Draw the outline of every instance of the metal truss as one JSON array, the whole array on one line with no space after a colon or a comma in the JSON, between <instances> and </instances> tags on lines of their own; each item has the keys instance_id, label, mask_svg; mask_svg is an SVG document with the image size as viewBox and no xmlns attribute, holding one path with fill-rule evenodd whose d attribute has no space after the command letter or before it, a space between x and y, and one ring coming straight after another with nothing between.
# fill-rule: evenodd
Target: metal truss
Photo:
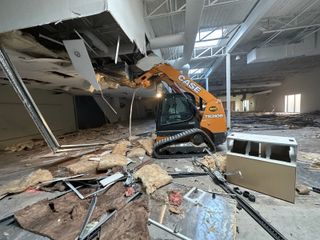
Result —
<instances>
[{"instance_id":1,"label":"metal truss","mask_svg":"<svg viewBox=\"0 0 320 240\"><path fill-rule=\"evenodd\" d=\"M199 49L194 49L193 55L192 59L203 59L217 57L224 56L224 52L223 51L225 47L224 46L216 50L218 48L214 47L211 47Z\"/></svg>"},{"instance_id":2,"label":"metal truss","mask_svg":"<svg viewBox=\"0 0 320 240\"><path fill-rule=\"evenodd\" d=\"M166 17L178 14L185 12L186 8L186 0L182 3L181 3L176 0L164 0L162 1L158 1L160 2L158 6L157 6L149 12L145 11L145 15L144 17L148 19L152 19ZM248 0L231 0L227 1L215 0L205 0L204 8L205 7L212 7L222 5L231 4L237 2L241 2L250 1ZM159 10L165 6L167 6L166 10L167 9L169 9L169 11L162 12ZM146 5L145 4L145 9L147 9ZM146 3L147 2L143 3L146 4Z\"/></svg>"}]
</instances>

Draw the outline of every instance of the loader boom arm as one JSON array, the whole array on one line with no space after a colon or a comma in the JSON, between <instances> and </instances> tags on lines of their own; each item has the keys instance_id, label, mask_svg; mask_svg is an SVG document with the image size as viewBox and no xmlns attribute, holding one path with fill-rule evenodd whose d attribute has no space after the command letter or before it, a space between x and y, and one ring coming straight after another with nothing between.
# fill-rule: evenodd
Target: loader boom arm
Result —
<instances>
[{"instance_id":1,"label":"loader boom arm","mask_svg":"<svg viewBox=\"0 0 320 240\"><path fill-rule=\"evenodd\" d=\"M206 103L206 107L200 124L201 128L203 128L213 133L221 133L227 131L226 124L226 119L225 114L221 100L217 98L206 90L200 85L188 77L181 74L180 71L174 68L168 64L158 64L134 81L139 85L141 85L144 87L149 87L153 81L163 81L167 83L171 88L176 89L177 87L193 95L198 103L200 98Z\"/></svg>"}]
</instances>

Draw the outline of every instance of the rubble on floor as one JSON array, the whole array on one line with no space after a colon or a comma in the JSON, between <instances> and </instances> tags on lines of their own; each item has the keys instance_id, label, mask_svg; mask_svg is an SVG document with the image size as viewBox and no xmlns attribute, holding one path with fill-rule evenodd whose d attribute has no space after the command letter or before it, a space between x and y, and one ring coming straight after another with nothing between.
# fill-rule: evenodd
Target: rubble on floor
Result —
<instances>
[{"instance_id":1,"label":"rubble on floor","mask_svg":"<svg viewBox=\"0 0 320 240\"><path fill-rule=\"evenodd\" d=\"M206 186L200 179L207 178L207 174L192 161L184 159L184 164L177 165L180 160L170 159L166 166L162 160L151 159L154 137L150 137L135 135L128 140L128 132L126 127L119 125L113 127L105 126L100 128L80 131L81 132L63 136L60 140L67 143L72 137L79 143L104 140L106 144L85 152L74 154L67 158L65 153L53 154L57 157L65 157L68 162L59 162L55 165L51 162L49 168L51 176L48 180L51 184L37 185L44 180L32 181L32 185L39 190L33 194L41 194L41 191L60 191L62 195L50 200L41 200L15 212L14 217L19 226L35 233L55 239L77 239L84 225L84 232L97 231L101 239L153 239L150 235L148 228L148 219L155 219L159 223L176 231L181 227L180 233L195 239L222 239L217 237L227 233L229 239L236 236L235 229L236 224L235 217L236 202L230 195L219 192L214 187L219 188L210 181L210 186ZM212 170L218 170L224 174L226 155L219 153L204 156L202 163ZM315 166L320 158L316 155L302 152L303 158ZM84 224L90 205L96 197L97 201L91 217L87 224ZM112 217L96 231L95 228L102 218L107 216ZM197 190L186 198L186 194L194 188ZM115 176L121 176L110 182L107 179ZM72 174L79 174L79 176L69 176ZM42 162L44 158L39 158ZM101 182L106 181L106 185ZM303 189L311 189L307 187Z\"/></svg>"},{"instance_id":2,"label":"rubble on floor","mask_svg":"<svg viewBox=\"0 0 320 240\"><path fill-rule=\"evenodd\" d=\"M23 142L22 142L10 145L3 150L10 152L19 152L23 150L30 150L34 148L35 147L40 146L44 146L44 141L42 140L31 140Z\"/></svg>"},{"instance_id":3,"label":"rubble on floor","mask_svg":"<svg viewBox=\"0 0 320 240\"><path fill-rule=\"evenodd\" d=\"M241 131L264 130L287 129L295 129L305 127L320 127L320 111L316 111L314 112L298 114L273 113L257 112L232 112L232 121L233 131Z\"/></svg>"},{"instance_id":4,"label":"rubble on floor","mask_svg":"<svg viewBox=\"0 0 320 240\"><path fill-rule=\"evenodd\" d=\"M319 153L315 153L305 152L300 151L299 154L301 158L298 160L301 162L307 163L309 165L309 169L315 171L320 171L320 155Z\"/></svg>"}]
</instances>

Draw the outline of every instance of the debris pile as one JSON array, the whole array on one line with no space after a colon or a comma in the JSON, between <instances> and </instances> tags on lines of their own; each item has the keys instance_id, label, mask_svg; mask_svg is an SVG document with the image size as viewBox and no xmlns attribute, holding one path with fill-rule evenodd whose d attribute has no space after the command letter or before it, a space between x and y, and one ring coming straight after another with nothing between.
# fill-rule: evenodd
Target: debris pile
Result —
<instances>
[{"instance_id":1,"label":"debris pile","mask_svg":"<svg viewBox=\"0 0 320 240\"><path fill-rule=\"evenodd\" d=\"M233 129L238 131L241 130L245 131L256 130L258 129L261 130L292 129L296 129L306 127L320 127L320 111L315 111L315 112L299 114L270 113L254 113L244 112L246 113L235 112L232 114L233 119L232 120Z\"/></svg>"}]
</instances>

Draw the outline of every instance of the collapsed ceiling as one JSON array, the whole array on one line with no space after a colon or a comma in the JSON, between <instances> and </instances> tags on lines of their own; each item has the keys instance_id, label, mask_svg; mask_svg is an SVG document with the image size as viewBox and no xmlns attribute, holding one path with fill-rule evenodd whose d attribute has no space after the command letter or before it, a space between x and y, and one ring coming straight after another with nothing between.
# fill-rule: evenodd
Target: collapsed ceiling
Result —
<instances>
[{"instance_id":1,"label":"collapsed ceiling","mask_svg":"<svg viewBox=\"0 0 320 240\"><path fill-rule=\"evenodd\" d=\"M190 24L186 25L187 5L187 0L166 0L162 1L150 0L133 2L127 1L119 2L120 6L131 5L120 11L111 11L117 5L111 1L96 1L99 10L91 13L91 9L84 14L74 15L84 10L73 10L74 6L70 7L71 17L46 24L40 24L18 30L0 34L0 41L8 50L10 56L26 84L31 87L47 89L57 92L69 92L73 94L91 94L93 89L74 65L66 49L64 41L80 39L85 43L91 63L84 65L93 67L95 76L105 93L111 95L131 96L134 85L130 80L141 74L142 70L136 66L137 62L147 55L153 52L171 64L184 57L186 46L185 37L189 32ZM284 79L287 74L300 72L306 69L320 66L320 60L318 56L305 57L304 56L270 62L247 64L247 55L253 48L276 46L303 41L306 37L320 29L319 1L311 0L306 1L292 0L288 9L288 0L277 0L272 6L249 31L245 32L242 39L232 53L231 61L232 65L232 85L233 93L257 92L275 86ZM225 93L225 50L238 32L248 21L261 0L203 0L203 7L192 55L187 68L191 77L203 85L205 78L209 78L210 90L219 96ZM154 94L154 89L139 91L138 96L150 96ZM0 84L8 84L7 78L0 72ZM135 36L132 32L140 30L139 35ZM127 14L135 8L135 14ZM12 22L7 22L4 26L8 27ZM122 10L126 16L119 16Z\"/></svg>"}]
</instances>

